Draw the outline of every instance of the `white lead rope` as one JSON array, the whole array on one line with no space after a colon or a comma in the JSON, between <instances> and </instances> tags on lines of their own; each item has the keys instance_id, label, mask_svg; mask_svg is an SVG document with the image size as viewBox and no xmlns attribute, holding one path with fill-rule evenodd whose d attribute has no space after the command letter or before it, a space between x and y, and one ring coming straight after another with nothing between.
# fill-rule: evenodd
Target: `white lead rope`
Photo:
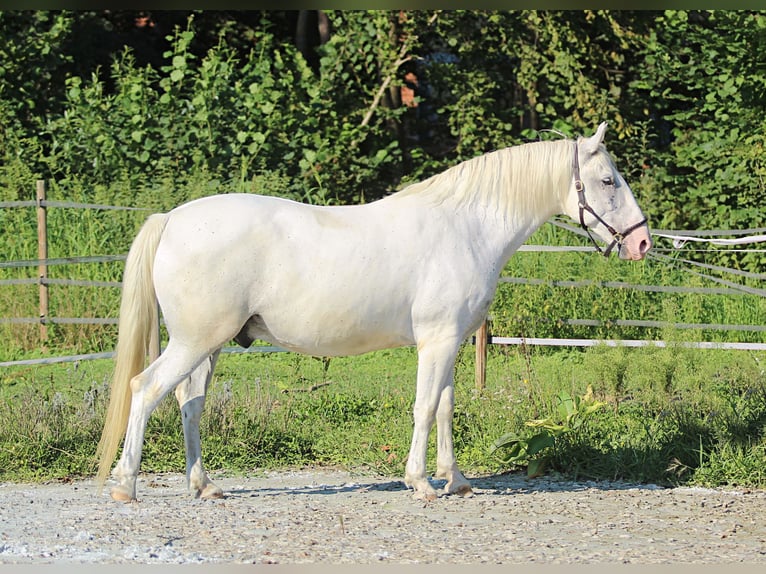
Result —
<instances>
[{"instance_id":1,"label":"white lead rope","mask_svg":"<svg viewBox=\"0 0 766 574\"><path fill-rule=\"evenodd\" d=\"M680 235L674 235L657 232L651 232L653 236L666 238L673 240L673 245L676 249L680 249L689 241L708 243L714 245L719 245L723 246L730 245L737 245L762 242L766 241L766 235L756 235L730 239L721 239Z\"/></svg>"},{"instance_id":2,"label":"white lead rope","mask_svg":"<svg viewBox=\"0 0 766 574\"><path fill-rule=\"evenodd\" d=\"M657 229L653 230L650 227L650 234L654 237L660 237L673 240L673 244L674 248L679 249L685 245L688 241L709 243L709 244L722 246L766 242L766 234L759 234L746 236L735 238L719 238L715 236L724 235L735 235L748 232L762 232L766 231L764 228L741 230L718 230L690 231L688 235L675 231L661 230ZM577 227L570 225L563 221L553 218L550 222L555 225L580 235L586 235L583 231Z\"/></svg>"}]
</instances>

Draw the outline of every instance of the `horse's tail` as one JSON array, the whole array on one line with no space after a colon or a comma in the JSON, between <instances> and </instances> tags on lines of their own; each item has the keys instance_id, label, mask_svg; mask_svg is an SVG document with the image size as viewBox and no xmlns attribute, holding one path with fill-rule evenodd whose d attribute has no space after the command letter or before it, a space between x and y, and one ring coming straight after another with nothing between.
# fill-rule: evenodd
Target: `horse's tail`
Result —
<instances>
[{"instance_id":1,"label":"horse's tail","mask_svg":"<svg viewBox=\"0 0 766 574\"><path fill-rule=\"evenodd\" d=\"M145 368L149 346L157 341L158 306L153 283L153 264L160 238L168 218L167 214L156 214L149 217L134 240L127 257L123 279L123 286L119 317L118 338L110 399L102 435L96 451L99 464L96 478L97 484L102 488L126 431L131 402L131 379Z\"/></svg>"}]
</instances>

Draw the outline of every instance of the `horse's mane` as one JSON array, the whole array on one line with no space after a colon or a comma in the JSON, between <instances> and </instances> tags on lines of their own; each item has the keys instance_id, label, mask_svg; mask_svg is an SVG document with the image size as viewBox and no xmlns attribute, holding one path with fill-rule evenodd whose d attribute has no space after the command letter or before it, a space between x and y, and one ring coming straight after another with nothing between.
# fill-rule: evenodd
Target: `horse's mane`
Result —
<instances>
[{"instance_id":1,"label":"horse's mane","mask_svg":"<svg viewBox=\"0 0 766 574\"><path fill-rule=\"evenodd\" d=\"M494 151L465 161L425 180L409 185L391 196L401 198L417 195L436 204L452 204L456 207L477 203L488 209L496 210L509 215L513 212L535 213L550 210L551 203L568 192L568 180L572 177L571 164L573 148L571 139L527 143Z\"/></svg>"}]
</instances>

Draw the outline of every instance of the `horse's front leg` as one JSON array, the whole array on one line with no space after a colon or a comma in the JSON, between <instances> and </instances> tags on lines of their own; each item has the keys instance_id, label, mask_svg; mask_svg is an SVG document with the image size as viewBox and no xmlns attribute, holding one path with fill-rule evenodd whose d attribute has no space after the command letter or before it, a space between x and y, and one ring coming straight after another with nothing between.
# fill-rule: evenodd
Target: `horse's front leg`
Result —
<instances>
[{"instance_id":1,"label":"horse's front leg","mask_svg":"<svg viewBox=\"0 0 766 574\"><path fill-rule=\"evenodd\" d=\"M454 393L454 382L452 374L448 383L442 390L436 417L437 431L437 465L436 478L446 478L445 493L450 494L458 494L462 496L472 496L473 492L470 484L458 468L454 454L453 435Z\"/></svg>"},{"instance_id":2,"label":"horse's front leg","mask_svg":"<svg viewBox=\"0 0 766 574\"><path fill-rule=\"evenodd\" d=\"M191 494L198 498L214 499L223 497L223 491L211 481L202 464L200 432L199 426L204 407L206 394L215 366L219 354L217 350L215 353L205 360L193 371L191 375L176 388L176 397L182 412L186 459L186 469L187 485Z\"/></svg>"},{"instance_id":3,"label":"horse's front leg","mask_svg":"<svg viewBox=\"0 0 766 574\"><path fill-rule=\"evenodd\" d=\"M459 346L457 338L435 342L418 342L418 364L416 398L413 411L414 419L413 437L405 471L405 484L413 488L415 498L426 500L435 500L437 495L426 474L426 461L428 437L436 417L444 390L452 387L454 364ZM454 462L454 455L450 453L445 460ZM452 447L451 436L447 446Z\"/></svg>"}]
</instances>

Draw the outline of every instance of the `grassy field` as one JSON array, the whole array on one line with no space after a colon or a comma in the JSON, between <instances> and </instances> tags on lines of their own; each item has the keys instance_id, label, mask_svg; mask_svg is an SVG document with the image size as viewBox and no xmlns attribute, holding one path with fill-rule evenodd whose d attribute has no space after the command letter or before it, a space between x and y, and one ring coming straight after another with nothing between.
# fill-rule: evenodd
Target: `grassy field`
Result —
<instances>
[{"instance_id":1,"label":"grassy field","mask_svg":"<svg viewBox=\"0 0 766 574\"><path fill-rule=\"evenodd\" d=\"M651 259L638 263L598 257L593 254L521 252L512 257L502 276L533 279L539 284L501 283L490 311L493 334L504 336L667 340L676 343L667 348L626 349L599 347L586 350L492 347L485 390L478 392L473 383L473 347L466 344L457 361L455 431L457 456L468 474L507 471L560 472L569 476L712 485L766 486L766 353L687 349L683 341L730 341L763 342L763 332L720 329L618 326L619 319L645 319L672 324L766 325L766 299L756 294L710 291L721 284L691 273L683 266ZM368 467L386 475L402 476L410 441L416 360L414 349L406 348L329 361L283 353L222 356L210 393L202 428L205 459L209 468L241 473L274 466L319 464ZM0 480L47 479L89 475L95 471L94 453L103 424L112 361L103 360L45 366L0 368ZM50 210L49 257L125 253L146 213ZM48 341L41 341L38 324L0 323L0 361L114 350L116 325L50 324ZM142 469L183 471L182 434L179 411L171 396L150 420ZM116 287L56 286L50 286L51 317L116 317L120 291ZM5 259L36 259L33 210L3 210ZM7 285L0 289L0 318L37 316L37 285ZM50 266L49 277L115 282L120 280L123 262ZM550 245L576 244L578 237L546 224L528 242ZM35 276L36 267L0 269L0 280ZM684 292L605 287L607 281L629 285L682 287ZM566 319L601 319L600 326L570 325ZM759 287L757 278L736 278L742 284ZM560 284L568 280L591 282L578 288ZM185 198L200 195L202 190L185 190Z\"/></svg>"},{"instance_id":2,"label":"grassy field","mask_svg":"<svg viewBox=\"0 0 766 574\"><path fill-rule=\"evenodd\" d=\"M761 353L688 349L681 346L637 349L597 347L586 351L492 346L485 390L475 389L473 346L464 346L456 367L455 443L459 463L467 474L525 470L531 461L541 472L558 472L574 478L618 479L665 484L733 485L766 488L766 377ZM243 474L265 468L306 465L331 465L352 468L364 467L389 476L403 476L411 432L416 352L411 347L328 361L287 353L222 355L211 387L202 424L204 458L208 468ZM59 479L90 475L95 471L94 451L103 424L111 361L103 360L71 364L0 369L0 481ZM184 471L184 454L179 410L171 395L160 406L150 420L142 469L148 471ZM534 436L548 435L550 446L509 462L508 449L494 449L495 441L513 433L517 444L528 445ZM568 420L560 407L562 396L575 399L581 410ZM428 464L434 469L433 435Z\"/></svg>"}]
</instances>

